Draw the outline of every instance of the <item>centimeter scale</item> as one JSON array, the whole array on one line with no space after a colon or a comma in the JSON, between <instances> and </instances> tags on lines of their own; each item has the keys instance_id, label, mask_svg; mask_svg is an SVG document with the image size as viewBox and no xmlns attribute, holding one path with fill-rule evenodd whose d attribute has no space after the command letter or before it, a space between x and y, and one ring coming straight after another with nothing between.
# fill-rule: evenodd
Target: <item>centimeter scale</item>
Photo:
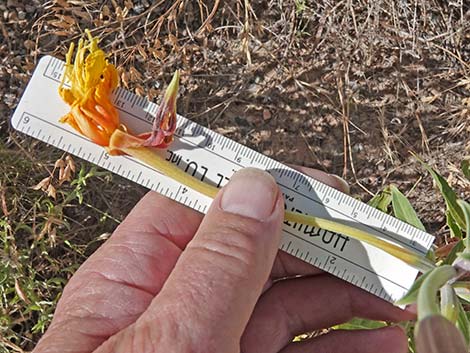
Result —
<instances>
[{"instance_id":1,"label":"centimeter scale","mask_svg":"<svg viewBox=\"0 0 470 353\"><path fill-rule=\"evenodd\" d=\"M285 197L286 209L330 219L335 219L351 226L365 230L383 239L412 250L424 256L434 241L434 237L286 166L270 158L178 115L178 123L174 141L168 150L156 151L186 172L204 181L222 187L238 169L251 166L266 170L276 179ZM212 200L176 182L141 162L126 156L110 157L105 150L74 131L68 126L57 121L70 110L57 93L64 66L64 62L49 55L41 59L10 122L15 129L111 171L205 214ZM290 254L391 302L398 300L406 293L416 278L417 270L381 250L343 235L300 224L285 221L280 249ZM137 133L149 131L158 106L119 87L113 94L113 101L120 113L121 121L133 131Z\"/></svg>"}]
</instances>

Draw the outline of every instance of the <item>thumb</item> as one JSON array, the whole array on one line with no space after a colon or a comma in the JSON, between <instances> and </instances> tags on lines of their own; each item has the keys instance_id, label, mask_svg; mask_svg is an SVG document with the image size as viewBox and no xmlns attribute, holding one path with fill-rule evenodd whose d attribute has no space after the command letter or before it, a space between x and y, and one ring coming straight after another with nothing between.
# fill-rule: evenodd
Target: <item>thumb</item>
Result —
<instances>
[{"instance_id":1,"label":"thumb","mask_svg":"<svg viewBox=\"0 0 470 353\"><path fill-rule=\"evenodd\" d=\"M147 311L155 318L155 312L164 312L178 322L179 340L182 332L187 331L191 347L198 347L198 351L234 352L239 350L240 338L271 271L279 244L284 212L282 195L274 179L266 172L252 168L247 168L236 173L214 200L198 231L181 256L162 290Z\"/></svg>"}]
</instances>

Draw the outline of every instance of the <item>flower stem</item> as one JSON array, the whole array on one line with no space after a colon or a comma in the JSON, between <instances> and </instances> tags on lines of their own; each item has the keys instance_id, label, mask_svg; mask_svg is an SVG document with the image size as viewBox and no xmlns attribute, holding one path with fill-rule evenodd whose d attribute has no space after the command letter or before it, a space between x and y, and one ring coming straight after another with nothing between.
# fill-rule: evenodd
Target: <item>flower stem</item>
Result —
<instances>
[{"instance_id":1,"label":"flower stem","mask_svg":"<svg viewBox=\"0 0 470 353\"><path fill-rule=\"evenodd\" d=\"M182 184L211 198L215 198L219 190L217 187L205 183L194 177L193 177L182 170L172 163L167 161L152 150L152 149L145 147L125 147L120 149L121 151L149 165L169 177Z\"/></svg>"},{"instance_id":2,"label":"flower stem","mask_svg":"<svg viewBox=\"0 0 470 353\"><path fill-rule=\"evenodd\" d=\"M285 220L310 226L321 228L330 232L339 233L369 244L382 250L412 266L424 272L436 266L427 259L411 251L388 242L357 228L346 225L336 221L308 215L285 211ZM150 149L145 147L122 147L121 151L146 163L167 176L184 185L213 199L220 190L216 187L203 182L194 177L187 174L172 163L167 161Z\"/></svg>"},{"instance_id":3,"label":"flower stem","mask_svg":"<svg viewBox=\"0 0 470 353\"><path fill-rule=\"evenodd\" d=\"M372 235L362 230L351 226L345 225L337 221L322 218L298 213L285 212L285 220L321 228L331 232L343 234L355 239L361 241L378 248L414 267L423 272L423 273L435 267L435 265L426 258L419 255L405 248L403 248Z\"/></svg>"}]
</instances>

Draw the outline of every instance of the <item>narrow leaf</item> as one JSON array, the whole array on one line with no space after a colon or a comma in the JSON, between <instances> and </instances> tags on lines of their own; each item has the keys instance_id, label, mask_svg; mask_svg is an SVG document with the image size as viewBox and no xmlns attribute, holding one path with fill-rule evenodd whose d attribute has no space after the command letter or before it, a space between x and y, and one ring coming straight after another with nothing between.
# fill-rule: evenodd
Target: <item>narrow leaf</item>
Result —
<instances>
[{"instance_id":1,"label":"narrow leaf","mask_svg":"<svg viewBox=\"0 0 470 353\"><path fill-rule=\"evenodd\" d=\"M465 230L466 234L465 241L465 246L467 251L470 251L470 205L466 202L462 200L458 200L457 202L463 212L466 224Z\"/></svg>"},{"instance_id":2,"label":"narrow leaf","mask_svg":"<svg viewBox=\"0 0 470 353\"><path fill-rule=\"evenodd\" d=\"M461 168L463 173L468 180L470 180L470 160L462 160L461 164Z\"/></svg>"},{"instance_id":3,"label":"narrow leaf","mask_svg":"<svg viewBox=\"0 0 470 353\"><path fill-rule=\"evenodd\" d=\"M405 196L393 185L391 185L390 188L392 195L392 205L395 217L421 230L425 231L425 227L420 220L411 204Z\"/></svg>"},{"instance_id":4,"label":"narrow leaf","mask_svg":"<svg viewBox=\"0 0 470 353\"><path fill-rule=\"evenodd\" d=\"M462 230L456 222L452 215L452 214L448 209L446 212L446 223L450 230L452 238L453 237L455 237L461 239L463 238Z\"/></svg>"},{"instance_id":5,"label":"narrow leaf","mask_svg":"<svg viewBox=\"0 0 470 353\"><path fill-rule=\"evenodd\" d=\"M450 284L446 284L440 289L441 299L440 303L441 307L441 314L451 322L455 324L457 320L458 316L458 303L457 305L458 300L457 296L453 288Z\"/></svg>"},{"instance_id":6,"label":"narrow leaf","mask_svg":"<svg viewBox=\"0 0 470 353\"><path fill-rule=\"evenodd\" d=\"M426 170L431 174L445 200L447 208L450 212L458 225L461 229L465 229L465 223L461 208L457 205L457 197L455 193L444 178L432 168L418 157L415 154L415 158L417 158Z\"/></svg>"},{"instance_id":7,"label":"narrow leaf","mask_svg":"<svg viewBox=\"0 0 470 353\"><path fill-rule=\"evenodd\" d=\"M456 323L457 327L463 335L467 346L469 345L470 341L470 322L466 312L465 311L460 301L457 301L458 318Z\"/></svg>"},{"instance_id":8,"label":"narrow leaf","mask_svg":"<svg viewBox=\"0 0 470 353\"><path fill-rule=\"evenodd\" d=\"M334 327L334 329L341 330L360 330L375 329L384 327L388 325L386 322L382 321L371 320L358 318L353 318L353 319L343 324L338 325Z\"/></svg>"},{"instance_id":9,"label":"narrow leaf","mask_svg":"<svg viewBox=\"0 0 470 353\"><path fill-rule=\"evenodd\" d=\"M456 260L459 253L461 253L464 249L464 244L462 239L461 238L454 246L447 256L444 261L445 264L452 264Z\"/></svg>"},{"instance_id":10,"label":"narrow leaf","mask_svg":"<svg viewBox=\"0 0 470 353\"><path fill-rule=\"evenodd\" d=\"M395 304L400 306L415 303L417 300L419 290L421 287L424 281L429 275L432 271L428 271L417 278L405 296L398 300Z\"/></svg>"},{"instance_id":11,"label":"narrow leaf","mask_svg":"<svg viewBox=\"0 0 470 353\"><path fill-rule=\"evenodd\" d=\"M386 187L385 189L374 196L368 203L370 206L380 210L385 213L388 213L388 208L392 201L392 195L389 187Z\"/></svg>"},{"instance_id":12,"label":"narrow leaf","mask_svg":"<svg viewBox=\"0 0 470 353\"><path fill-rule=\"evenodd\" d=\"M465 301L470 304L470 282L466 281L458 281L452 284L457 295L457 296Z\"/></svg>"}]
</instances>

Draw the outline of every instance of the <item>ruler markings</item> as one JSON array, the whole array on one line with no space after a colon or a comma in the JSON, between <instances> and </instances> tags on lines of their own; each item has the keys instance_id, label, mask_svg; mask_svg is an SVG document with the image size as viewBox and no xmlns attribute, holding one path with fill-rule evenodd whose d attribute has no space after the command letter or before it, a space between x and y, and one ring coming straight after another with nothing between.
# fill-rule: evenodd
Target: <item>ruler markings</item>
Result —
<instances>
[{"instance_id":1,"label":"ruler markings","mask_svg":"<svg viewBox=\"0 0 470 353\"><path fill-rule=\"evenodd\" d=\"M285 229L284 230L285 232L298 239L305 242L309 243L310 246L313 246L326 252L330 254L329 255L325 261L325 265L327 263L331 256L333 256L342 259L342 260L360 268L365 271L378 275L379 277L384 279L404 289L407 289L398 283L388 278L382 276L365 267L358 264L343 256L339 255L312 242L310 242L294 233L291 232Z\"/></svg>"},{"instance_id":2,"label":"ruler markings","mask_svg":"<svg viewBox=\"0 0 470 353\"><path fill-rule=\"evenodd\" d=\"M142 176L142 171L139 171L139 173L136 179L136 182L138 182Z\"/></svg>"}]
</instances>

